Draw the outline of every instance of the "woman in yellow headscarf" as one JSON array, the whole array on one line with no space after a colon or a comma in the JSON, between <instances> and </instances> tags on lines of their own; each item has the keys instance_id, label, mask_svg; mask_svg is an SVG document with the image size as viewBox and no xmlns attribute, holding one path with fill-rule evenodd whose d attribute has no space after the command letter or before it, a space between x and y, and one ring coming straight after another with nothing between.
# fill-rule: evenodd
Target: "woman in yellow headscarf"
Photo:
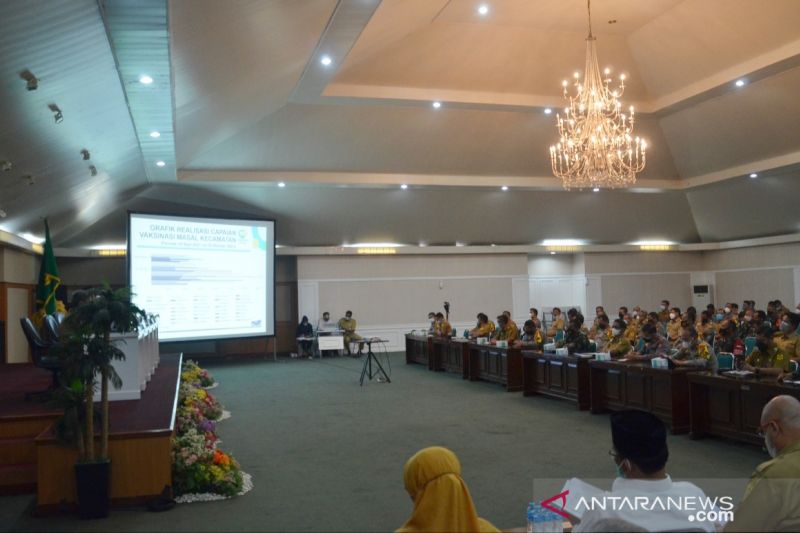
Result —
<instances>
[{"instance_id":1,"label":"woman in yellow headscarf","mask_svg":"<svg viewBox=\"0 0 800 533\"><path fill-rule=\"evenodd\" d=\"M414 507L411 518L396 532L400 533L425 532L498 532L499 530L486 520L478 517L466 484L460 475L461 469L458 459L451 450L441 447L430 447L419 451L407 461L404 470L405 487L414 502Z\"/></svg>"}]
</instances>

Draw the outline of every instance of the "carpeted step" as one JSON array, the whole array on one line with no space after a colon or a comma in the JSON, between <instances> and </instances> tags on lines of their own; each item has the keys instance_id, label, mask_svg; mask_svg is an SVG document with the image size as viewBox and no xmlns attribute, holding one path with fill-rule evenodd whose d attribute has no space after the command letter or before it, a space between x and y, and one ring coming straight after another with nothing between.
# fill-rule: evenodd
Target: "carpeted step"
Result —
<instances>
[{"instance_id":1,"label":"carpeted step","mask_svg":"<svg viewBox=\"0 0 800 533\"><path fill-rule=\"evenodd\" d=\"M34 437L11 437L9 438L0 438L0 466L37 463L37 451Z\"/></svg>"},{"instance_id":2,"label":"carpeted step","mask_svg":"<svg viewBox=\"0 0 800 533\"><path fill-rule=\"evenodd\" d=\"M37 475L37 468L35 463L0 466L0 495L6 495L32 493L36 491Z\"/></svg>"}]
</instances>

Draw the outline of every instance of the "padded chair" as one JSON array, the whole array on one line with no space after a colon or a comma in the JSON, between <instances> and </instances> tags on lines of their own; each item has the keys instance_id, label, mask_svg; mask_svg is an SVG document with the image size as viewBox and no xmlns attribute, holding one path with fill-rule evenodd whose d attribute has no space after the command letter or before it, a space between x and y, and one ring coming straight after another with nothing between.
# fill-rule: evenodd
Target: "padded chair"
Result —
<instances>
[{"instance_id":1,"label":"padded chair","mask_svg":"<svg viewBox=\"0 0 800 533\"><path fill-rule=\"evenodd\" d=\"M720 352L717 356L717 368L721 371L728 370L732 370L734 365L734 357L732 353L726 352Z\"/></svg>"},{"instance_id":2,"label":"padded chair","mask_svg":"<svg viewBox=\"0 0 800 533\"><path fill-rule=\"evenodd\" d=\"M34 392L26 394L25 398L28 399L36 397L49 396L50 393L59 386L58 377L61 367L60 360L56 357L49 355L49 351L53 344L45 342L40 335L32 321L26 317L20 318L20 323L24 334L30 347L33 360L35 366L41 368L48 370L52 373L52 382L50 387L43 391Z\"/></svg>"},{"instance_id":3,"label":"padded chair","mask_svg":"<svg viewBox=\"0 0 800 533\"><path fill-rule=\"evenodd\" d=\"M564 340L565 334L564 330L557 330L556 333L555 338L555 342L559 342L563 340Z\"/></svg>"},{"instance_id":4,"label":"padded chair","mask_svg":"<svg viewBox=\"0 0 800 533\"><path fill-rule=\"evenodd\" d=\"M645 347L645 343L644 339L639 338L636 345L634 351L640 354Z\"/></svg>"},{"instance_id":5,"label":"padded chair","mask_svg":"<svg viewBox=\"0 0 800 533\"><path fill-rule=\"evenodd\" d=\"M60 324L56 315L46 315L44 319L43 331L44 335L44 339L46 343L53 344L58 343L60 336Z\"/></svg>"},{"instance_id":6,"label":"padded chair","mask_svg":"<svg viewBox=\"0 0 800 533\"><path fill-rule=\"evenodd\" d=\"M756 345L756 337L746 337L744 341L745 347L745 356L749 356L751 352L752 352Z\"/></svg>"}]
</instances>

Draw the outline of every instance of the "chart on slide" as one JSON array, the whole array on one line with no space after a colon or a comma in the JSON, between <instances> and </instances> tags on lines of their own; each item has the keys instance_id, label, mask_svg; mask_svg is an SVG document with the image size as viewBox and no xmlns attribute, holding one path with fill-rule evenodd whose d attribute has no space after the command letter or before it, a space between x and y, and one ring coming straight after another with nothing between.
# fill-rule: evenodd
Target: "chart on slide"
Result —
<instances>
[{"instance_id":1,"label":"chart on slide","mask_svg":"<svg viewBox=\"0 0 800 533\"><path fill-rule=\"evenodd\" d=\"M271 222L216 219L204 219L131 214L130 227L130 278L137 305L159 316L159 335L162 340L184 340L252 336L274 334L274 273L274 229Z\"/></svg>"}]
</instances>

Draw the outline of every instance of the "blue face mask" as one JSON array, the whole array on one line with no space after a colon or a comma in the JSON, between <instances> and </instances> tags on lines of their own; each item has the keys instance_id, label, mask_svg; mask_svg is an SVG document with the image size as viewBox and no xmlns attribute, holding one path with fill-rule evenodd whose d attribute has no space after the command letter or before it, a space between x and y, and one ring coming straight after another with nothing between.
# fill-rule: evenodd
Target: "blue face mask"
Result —
<instances>
[{"instance_id":1,"label":"blue face mask","mask_svg":"<svg viewBox=\"0 0 800 533\"><path fill-rule=\"evenodd\" d=\"M719 313L715 315L715 319L718 321L722 321L724 317L725 316L721 313Z\"/></svg>"}]
</instances>

